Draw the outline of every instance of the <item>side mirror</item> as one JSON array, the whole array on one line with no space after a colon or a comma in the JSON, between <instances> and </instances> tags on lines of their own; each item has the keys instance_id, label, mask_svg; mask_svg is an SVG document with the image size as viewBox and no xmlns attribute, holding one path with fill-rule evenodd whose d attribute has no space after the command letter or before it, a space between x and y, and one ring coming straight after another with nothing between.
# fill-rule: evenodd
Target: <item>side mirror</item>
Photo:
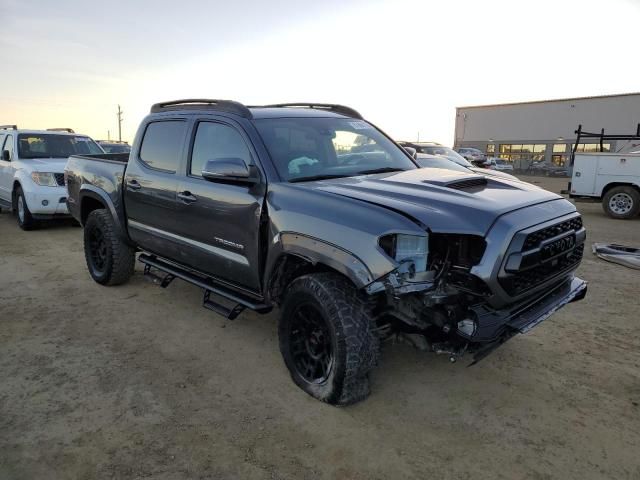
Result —
<instances>
[{"instance_id":1,"label":"side mirror","mask_svg":"<svg viewBox=\"0 0 640 480\"><path fill-rule=\"evenodd\" d=\"M224 181L250 183L257 183L257 172L251 172L255 167L248 167L242 159L235 157L229 157L227 158L221 158L214 160L208 160L205 165L202 171L202 177L210 181Z\"/></svg>"},{"instance_id":2,"label":"side mirror","mask_svg":"<svg viewBox=\"0 0 640 480\"><path fill-rule=\"evenodd\" d=\"M5 161L10 161L10 152L7 150L3 150L2 155L2 159Z\"/></svg>"},{"instance_id":3,"label":"side mirror","mask_svg":"<svg viewBox=\"0 0 640 480\"><path fill-rule=\"evenodd\" d=\"M417 151L415 148L406 146L408 147L403 147L407 153L409 153L410 156L415 159L417 156Z\"/></svg>"}]
</instances>

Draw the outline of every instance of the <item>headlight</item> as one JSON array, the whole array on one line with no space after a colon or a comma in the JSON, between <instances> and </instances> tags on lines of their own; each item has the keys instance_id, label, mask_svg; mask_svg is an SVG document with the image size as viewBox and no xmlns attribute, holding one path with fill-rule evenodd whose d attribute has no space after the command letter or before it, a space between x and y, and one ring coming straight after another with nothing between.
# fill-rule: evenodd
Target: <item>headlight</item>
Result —
<instances>
[{"instance_id":1,"label":"headlight","mask_svg":"<svg viewBox=\"0 0 640 480\"><path fill-rule=\"evenodd\" d=\"M35 183L42 186L49 186L53 187L58 186L54 173L42 172L34 172L30 175Z\"/></svg>"},{"instance_id":2,"label":"headlight","mask_svg":"<svg viewBox=\"0 0 640 480\"><path fill-rule=\"evenodd\" d=\"M409 261L414 263L415 268L415 272L421 272L426 271L428 252L428 236L420 236L401 234L394 234L381 237L379 241L379 245L387 254L398 262L405 262Z\"/></svg>"}]
</instances>

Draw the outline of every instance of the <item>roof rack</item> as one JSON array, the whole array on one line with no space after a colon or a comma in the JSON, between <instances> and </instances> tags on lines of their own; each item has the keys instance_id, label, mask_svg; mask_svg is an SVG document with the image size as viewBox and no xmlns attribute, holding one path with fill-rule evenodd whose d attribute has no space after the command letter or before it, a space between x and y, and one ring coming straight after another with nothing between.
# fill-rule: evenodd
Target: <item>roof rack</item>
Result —
<instances>
[{"instance_id":1,"label":"roof rack","mask_svg":"<svg viewBox=\"0 0 640 480\"><path fill-rule=\"evenodd\" d=\"M58 131L70 133L75 133L75 131L74 130L70 128L66 128L62 127L63 128L48 128L47 131Z\"/></svg>"},{"instance_id":2,"label":"roof rack","mask_svg":"<svg viewBox=\"0 0 640 480\"><path fill-rule=\"evenodd\" d=\"M306 108L331 111L342 114L346 116L363 120L364 119L358 111L347 106L335 104L316 103L300 102L295 102L293 103L288 103L265 105L261 108Z\"/></svg>"},{"instance_id":3,"label":"roof rack","mask_svg":"<svg viewBox=\"0 0 640 480\"><path fill-rule=\"evenodd\" d=\"M10 129L17 130L17 125L0 125L0 129Z\"/></svg>"},{"instance_id":4,"label":"roof rack","mask_svg":"<svg viewBox=\"0 0 640 480\"><path fill-rule=\"evenodd\" d=\"M98 143L102 143L102 142L106 143L121 144L127 144L128 146L128 142L127 141L115 140L94 140Z\"/></svg>"},{"instance_id":5,"label":"roof rack","mask_svg":"<svg viewBox=\"0 0 640 480\"><path fill-rule=\"evenodd\" d=\"M151 113L156 113L168 110L199 109L211 109L223 111L239 115L245 118L253 118L250 110L244 105L238 102L227 100L205 99L184 99L164 102L153 104L151 108Z\"/></svg>"},{"instance_id":6,"label":"roof rack","mask_svg":"<svg viewBox=\"0 0 640 480\"><path fill-rule=\"evenodd\" d=\"M571 153L570 165L574 165L575 156L580 140L586 138L595 138L599 139L599 151L604 152L604 140L640 140L640 122L637 126L635 134L605 134L605 130L603 127L600 133L595 133L587 132L582 130L582 124L579 124L578 129L573 132L576 134L576 140Z\"/></svg>"}]
</instances>

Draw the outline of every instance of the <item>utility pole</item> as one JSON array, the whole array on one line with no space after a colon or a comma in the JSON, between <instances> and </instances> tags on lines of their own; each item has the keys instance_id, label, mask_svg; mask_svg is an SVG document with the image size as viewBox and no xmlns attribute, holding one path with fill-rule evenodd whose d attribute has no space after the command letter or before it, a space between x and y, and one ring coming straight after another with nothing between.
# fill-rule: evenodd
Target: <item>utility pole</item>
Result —
<instances>
[{"instance_id":1,"label":"utility pole","mask_svg":"<svg viewBox=\"0 0 640 480\"><path fill-rule=\"evenodd\" d=\"M123 113L121 109L120 105L118 105L118 110L117 114L118 120L118 140L121 141L122 141L121 133L122 115Z\"/></svg>"},{"instance_id":2,"label":"utility pole","mask_svg":"<svg viewBox=\"0 0 640 480\"><path fill-rule=\"evenodd\" d=\"M107 139L110 140L110 130L108 130L108 132Z\"/></svg>"}]
</instances>

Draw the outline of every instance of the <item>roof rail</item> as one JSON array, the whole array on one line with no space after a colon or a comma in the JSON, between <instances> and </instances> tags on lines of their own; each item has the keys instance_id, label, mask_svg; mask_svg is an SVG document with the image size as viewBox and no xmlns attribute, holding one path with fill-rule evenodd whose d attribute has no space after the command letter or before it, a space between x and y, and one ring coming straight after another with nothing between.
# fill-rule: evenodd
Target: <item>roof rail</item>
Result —
<instances>
[{"instance_id":1,"label":"roof rail","mask_svg":"<svg viewBox=\"0 0 640 480\"><path fill-rule=\"evenodd\" d=\"M74 130L70 128L66 128L62 127L63 128L48 128L47 131L60 131L70 133L75 133L75 131Z\"/></svg>"},{"instance_id":2,"label":"roof rail","mask_svg":"<svg viewBox=\"0 0 640 480\"><path fill-rule=\"evenodd\" d=\"M346 116L363 120L364 119L359 112L354 109L343 105L320 103L298 102L288 103L266 105L262 108L306 108L322 110L326 110L342 114Z\"/></svg>"},{"instance_id":3,"label":"roof rail","mask_svg":"<svg viewBox=\"0 0 640 480\"><path fill-rule=\"evenodd\" d=\"M184 99L164 102L153 104L149 112L156 113L168 110L199 109L211 109L223 111L241 116L245 118L253 118L250 110L244 105L236 101L209 99Z\"/></svg>"},{"instance_id":4,"label":"roof rail","mask_svg":"<svg viewBox=\"0 0 640 480\"><path fill-rule=\"evenodd\" d=\"M103 143L101 142L107 143L120 144L124 144L128 145L128 143L127 141L115 140L94 140L98 143Z\"/></svg>"},{"instance_id":5,"label":"roof rail","mask_svg":"<svg viewBox=\"0 0 640 480\"><path fill-rule=\"evenodd\" d=\"M10 129L17 130L17 125L0 125L0 129Z\"/></svg>"}]
</instances>

